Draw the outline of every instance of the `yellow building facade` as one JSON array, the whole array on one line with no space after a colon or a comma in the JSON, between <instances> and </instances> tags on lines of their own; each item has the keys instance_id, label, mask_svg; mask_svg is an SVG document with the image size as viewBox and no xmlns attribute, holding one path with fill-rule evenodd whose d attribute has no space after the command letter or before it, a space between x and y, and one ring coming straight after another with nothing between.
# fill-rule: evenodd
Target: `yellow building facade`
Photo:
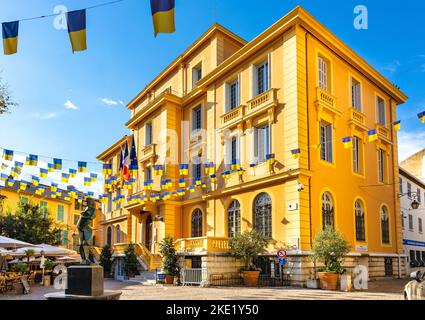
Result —
<instances>
[{"instance_id":1,"label":"yellow building facade","mask_svg":"<svg viewBox=\"0 0 425 320\"><path fill-rule=\"evenodd\" d=\"M60 247L74 250L78 252L79 240L77 226L83 207L77 200L73 199L69 200L65 199L68 195L67 191L61 189L61 196L53 198L49 186L44 186L45 192L41 196L35 193L37 188L30 184L27 187L25 191L20 190L19 182L15 182L13 186L0 187L0 215L4 215L16 212L19 203L28 203L39 206L40 211L47 214L54 222L55 227L63 231L58 236L58 242ZM98 208L95 220L93 222L93 236L94 234L93 244L95 247L100 245L101 231L100 223L101 217L101 209Z\"/></svg>"},{"instance_id":2,"label":"yellow building facade","mask_svg":"<svg viewBox=\"0 0 425 320\"><path fill-rule=\"evenodd\" d=\"M368 266L370 277L398 276L404 274L404 262L402 258L401 223L397 190L398 180L397 135L392 125L397 119L396 107L408 98L300 6L291 12L250 42L245 41L220 25L214 25L135 97L127 106L132 118L125 124L135 137L139 168L136 187L128 191L115 187L110 195L110 203L104 205L103 243L115 244L120 251L124 243L133 242L149 267L158 265L158 243L167 235L174 237L179 254L186 259L186 264L206 269L209 275L236 271L241 264L228 256L228 239L234 234L255 228L270 238L269 248L262 265L264 272L274 272L278 250L287 248L295 282L303 283L307 280L312 264L308 258L314 237L324 226L330 225L342 232L353 247L345 262L348 268L360 263ZM172 179L172 190L179 190L179 164L190 164L186 186L195 185L198 177L206 184L180 197L142 204L113 204L112 199L118 195L145 195L161 193L161 180ZM113 164L113 174L118 176L120 153L128 137L124 137L97 157L100 161ZM214 163L218 182L213 182L204 170L207 163ZM154 176L153 165L164 165L163 176ZM153 191L144 191L144 181L154 179ZM377 141L369 142L368 133L376 129ZM352 147L346 149L342 141L346 137L351 137ZM225 178L220 173L230 171L230 176ZM266 160L273 155L273 165Z\"/></svg>"}]
</instances>

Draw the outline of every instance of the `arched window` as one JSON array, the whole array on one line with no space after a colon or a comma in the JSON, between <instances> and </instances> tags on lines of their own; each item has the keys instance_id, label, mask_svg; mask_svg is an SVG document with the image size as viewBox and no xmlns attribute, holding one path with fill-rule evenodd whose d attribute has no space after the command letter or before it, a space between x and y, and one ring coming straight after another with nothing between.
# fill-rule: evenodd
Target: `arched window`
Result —
<instances>
[{"instance_id":1,"label":"arched window","mask_svg":"<svg viewBox=\"0 0 425 320\"><path fill-rule=\"evenodd\" d=\"M109 226L107 230L107 242L108 246L110 246L111 248L112 244L112 228Z\"/></svg>"},{"instance_id":2,"label":"arched window","mask_svg":"<svg viewBox=\"0 0 425 320\"><path fill-rule=\"evenodd\" d=\"M359 241L365 241L365 215L363 206L361 201L357 200L355 203L355 215L356 235L356 240Z\"/></svg>"},{"instance_id":3,"label":"arched window","mask_svg":"<svg viewBox=\"0 0 425 320\"><path fill-rule=\"evenodd\" d=\"M254 228L263 235L268 238L272 238L272 202L270 196L266 193L262 193L256 197L254 201Z\"/></svg>"},{"instance_id":4,"label":"arched window","mask_svg":"<svg viewBox=\"0 0 425 320\"><path fill-rule=\"evenodd\" d=\"M390 242L389 225L389 220L388 211L387 207L383 206L381 209L381 225L382 239L382 243L387 244L391 243Z\"/></svg>"},{"instance_id":5,"label":"arched window","mask_svg":"<svg viewBox=\"0 0 425 320\"><path fill-rule=\"evenodd\" d=\"M334 226L334 206L332 197L330 193L326 192L325 192L322 197L322 216L323 230L327 227L331 227L333 230Z\"/></svg>"},{"instance_id":6,"label":"arched window","mask_svg":"<svg viewBox=\"0 0 425 320\"><path fill-rule=\"evenodd\" d=\"M120 225L117 225L116 230L116 243L121 243L121 232Z\"/></svg>"},{"instance_id":7,"label":"arched window","mask_svg":"<svg viewBox=\"0 0 425 320\"><path fill-rule=\"evenodd\" d=\"M231 238L241 233L241 222L240 205L239 201L235 200L233 200L228 209L228 237Z\"/></svg>"},{"instance_id":8,"label":"arched window","mask_svg":"<svg viewBox=\"0 0 425 320\"><path fill-rule=\"evenodd\" d=\"M200 209L196 209L192 214L192 236L193 238L202 237L203 235L203 226L202 228L203 223L203 219L202 212Z\"/></svg>"}]
</instances>

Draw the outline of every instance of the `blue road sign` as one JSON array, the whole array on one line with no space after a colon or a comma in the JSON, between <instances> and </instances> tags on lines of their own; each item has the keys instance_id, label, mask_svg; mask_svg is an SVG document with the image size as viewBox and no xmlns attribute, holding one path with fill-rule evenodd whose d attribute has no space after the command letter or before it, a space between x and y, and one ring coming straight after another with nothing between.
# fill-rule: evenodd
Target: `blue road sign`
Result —
<instances>
[{"instance_id":1,"label":"blue road sign","mask_svg":"<svg viewBox=\"0 0 425 320\"><path fill-rule=\"evenodd\" d=\"M165 274L157 274L157 279L160 280L165 280L166 276Z\"/></svg>"},{"instance_id":2,"label":"blue road sign","mask_svg":"<svg viewBox=\"0 0 425 320\"><path fill-rule=\"evenodd\" d=\"M282 258L280 258L279 261L279 265L282 266L286 265L286 259Z\"/></svg>"}]
</instances>

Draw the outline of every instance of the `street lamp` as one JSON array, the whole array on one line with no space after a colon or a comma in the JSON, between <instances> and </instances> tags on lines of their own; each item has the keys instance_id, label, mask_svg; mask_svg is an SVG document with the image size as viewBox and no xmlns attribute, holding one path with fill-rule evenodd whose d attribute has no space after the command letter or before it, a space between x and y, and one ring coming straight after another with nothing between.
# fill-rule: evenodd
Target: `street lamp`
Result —
<instances>
[{"instance_id":1,"label":"street lamp","mask_svg":"<svg viewBox=\"0 0 425 320\"><path fill-rule=\"evenodd\" d=\"M417 194L416 192L413 192L409 193L399 194L399 198L403 198L401 197L408 195L409 197L413 197L413 201L411 203L411 207L413 210L417 210L419 208L420 204L417 200Z\"/></svg>"}]
</instances>

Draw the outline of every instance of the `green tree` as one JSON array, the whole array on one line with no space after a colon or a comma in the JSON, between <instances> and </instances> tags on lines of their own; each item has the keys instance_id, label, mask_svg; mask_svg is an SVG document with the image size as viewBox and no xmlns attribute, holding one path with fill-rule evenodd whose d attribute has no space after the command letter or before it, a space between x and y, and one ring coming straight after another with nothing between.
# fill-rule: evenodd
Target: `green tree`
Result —
<instances>
[{"instance_id":1,"label":"green tree","mask_svg":"<svg viewBox=\"0 0 425 320\"><path fill-rule=\"evenodd\" d=\"M109 274L111 270L112 264L112 253L111 248L109 245L105 245L102 249L100 256L100 264L104 269L105 274Z\"/></svg>"},{"instance_id":2,"label":"green tree","mask_svg":"<svg viewBox=\"0 0 425 320\"><path fill-rule=\"evenodd\" d=\"M0 216L0 234L4 236L16 239L33 244L39 244L43 243L52 245L56 245L58 242L58 233L61 231L57 227L52 219L40 212L39 207L36 205L21 203L20 201L15 213L8 213L4 216Z\"/></svg>"},{"instance_id":3,"label":"green tree","mask_svg":"<svg viewBox=\"0 0 425 320\"><path fill-rule=\"evenodd\" d=\"M255 230L251 230L237 235L229 240L230 253L236 258L241 259L245 262L245 267L243 271L258 271L254 263L258 259L259 255L265 253L268 243L268 239L262 234Z\"/></svg>"},{"instance_id":4,"label":"green tree","mask_svg":"<svg viewBox=\"0 0 425 320\"><path fill-rule=\"evenodd\" d=\"M311 258L315 261L319 261L324 263L325 267L319 269L319 272L334 272L343 273L342 262L343 258L348 254L350 250L350 246L348 242L345 238L339 231L335 230L331 227L327 227L327 228L319 232L313 241L312 254Z\"/></svg>"},{"instance_id":5,"label":"green tree","mask_svg":"<svg viewBox=\"0 0 425 320\"><path fill-rule=\"evenodd\" d=\"M164 259L162 260L163 266L163 270L165 274L172 276L179 276L180 272L180 268L178 260L178 257L176 253L174 242L172 237L166 237L159 243L160 253Z\"/></svg>"},{"instance_id":6,"label":"green tree","mask_svg":"<svg viewBox=\"0 0 425 320\"><path fill-rule=\"evenodd\" d=\"M4 83L1 77L0 78L0 115L5 113L9 111L9 108L13 106L17 106L17 103L13 101L7 84Z\"/></svg>"},{"instance_id":7,"label":"green tree","mask_svg":"<svg viewBox=\"0 0 425 320\"><path fill-rule=\"evenodd\" d=\"M130 243L126 248L124 254L125 252L124 261L124 265L125 271L127 275L134 275L138 273L138 262L134 244Z\"/></svg>"}]
</instances>

